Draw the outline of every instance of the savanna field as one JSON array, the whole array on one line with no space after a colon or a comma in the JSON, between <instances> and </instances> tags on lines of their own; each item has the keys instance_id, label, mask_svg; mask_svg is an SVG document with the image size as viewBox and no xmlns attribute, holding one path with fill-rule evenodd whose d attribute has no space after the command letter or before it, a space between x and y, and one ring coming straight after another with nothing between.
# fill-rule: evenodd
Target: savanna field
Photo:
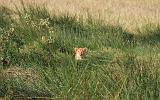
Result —
<instances>
[{"instance_id":1,"label":"savanna field","mask_svg":"<svg viewBox=\"0 0 160 100\"><path fill-rule=\"evenodd\" d=\"M62 100L160 100L160 0L25 0L0 0L0 79L0 100ZM82 60L75 60L74 55L74 48L80 48L78 47L87 48L87 51Z\"/></svg>"}]
</instances>

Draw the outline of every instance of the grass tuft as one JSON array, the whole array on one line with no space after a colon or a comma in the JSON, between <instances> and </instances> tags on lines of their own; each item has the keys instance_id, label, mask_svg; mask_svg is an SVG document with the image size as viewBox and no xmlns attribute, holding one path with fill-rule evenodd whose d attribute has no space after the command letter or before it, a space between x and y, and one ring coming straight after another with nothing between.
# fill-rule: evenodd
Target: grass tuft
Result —
<instances>
[{"instance_id":1,"label":"grass tuft","mask_svg":"<svg viewBox=\"0 0 160 100\"><path fill-rule=\"evenodd\" d=\"M0 66L0 97L7 99L16 99L20 98L24 99L31 98L64 99L118 99L122 100L127 99L127 100L138 99L149 99L154 100L160 98L159 94L160 90L160 82L159 75L160 71L159 67L160 63L160 43L160 25L147 25L143 28L138 29L138 35L131 33L124 29L119 25L115 26L108 24L104 24L100 21L95 20L91 18L86 21L79 20L76 16L64 15L50 15L46 8L42 7L23 6L23 9L15 11L15 16L19 16L15 19L12 19L11 14L12 10L2 7L0 11L0 21L1 49L1 60L2 66ZM86 47L88 50L86 55L82 61L77 61L74 59L73 50L76 47ZM8 75L17 77L7 77ZM37 77L33 79L34 75Z\"/></svg>"}]
</instances>

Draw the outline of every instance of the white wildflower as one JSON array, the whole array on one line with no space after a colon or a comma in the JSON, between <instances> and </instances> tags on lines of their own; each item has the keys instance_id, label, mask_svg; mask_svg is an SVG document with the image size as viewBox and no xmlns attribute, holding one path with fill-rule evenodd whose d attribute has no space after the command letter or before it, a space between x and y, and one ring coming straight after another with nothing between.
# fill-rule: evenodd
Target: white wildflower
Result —
<instances>
[{"instance_id":1,"label":"white wildflower","mask_svg":"<svg viewBox=\"0 0 160 100\"><path fill-rule=\"evenodd\" d=\"M49 18L45 19L40 19L40 21L39 25L42 26L49 26L50 22L49 24Z\"/></svg>"}]
</instances>

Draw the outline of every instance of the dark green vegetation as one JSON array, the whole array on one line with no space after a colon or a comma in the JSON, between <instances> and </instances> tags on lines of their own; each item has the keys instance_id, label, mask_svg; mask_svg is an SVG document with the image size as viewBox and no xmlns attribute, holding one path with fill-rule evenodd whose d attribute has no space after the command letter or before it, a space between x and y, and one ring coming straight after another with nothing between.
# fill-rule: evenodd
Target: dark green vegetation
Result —
<instances>
[{"instance_id":1,"label":"dark green vegetation","mask_svg":"<svg viewBox=\"0 0 160 100\"><path fill-rule=\"evenodd\" d=\"M19 98L36 97L34 98L45 97L52 99L76 99L81 100L85 99L96 100L102 99L135 100L142 99L156 100L160 99L160 29L160 25L155 25L147 24L144 28L138 29L138 35L133 35L133 33L129 33L120 26L108 25L90 18L84 22L82 19L66 15L50 15L45 8L33 7L24 7L23 10L18 10L14 12L4 7L0 7L0 34L1 38L0 43L1 44L0 51L1 61L0 72L0 97L16 99ZM85 47L89 49L83 61L75 61L73 54L73 49L76 47Z\"/></svg>"}]
</instances>

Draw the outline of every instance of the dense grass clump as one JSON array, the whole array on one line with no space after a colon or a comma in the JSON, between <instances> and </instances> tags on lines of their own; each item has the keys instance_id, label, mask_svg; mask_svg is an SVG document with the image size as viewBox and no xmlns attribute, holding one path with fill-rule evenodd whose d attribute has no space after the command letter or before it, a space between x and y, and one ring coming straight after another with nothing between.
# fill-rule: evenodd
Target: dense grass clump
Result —
<instances>
[{"instance_id":1,"label":"dense grass clump","mask_svg":"<svg viewBox=\"0 0 160 100\"><path fill-rule=\"evenodd\" d=\"M16 99L21 98L26 99L30 97L33 98L60 99L102 99L123 99L121 100L148 99L154 100L160 98L160 77L159 79L160 69L159 67L160 63L160 26L149 25L141 29L138 29L139 34L135 35L125 30L120 26L111 25L98 22L93 19L88 19L86 22L82 21L75 16L63 15L50 15L45 8L28 6L30 7L24 7L23 10L18 10L14 12L2 6L0 12L4 15L0 17L1 24L0 22L1 48L1 60L2 66L0 66L1 71L0 78L0 97L7 99ZM76 47L84 47L88 48L87 56L81 61L75 61L73 54L73 49ZM10 17L12 16L16 16L16 18Z\"/></svg>"}]
</instances>

